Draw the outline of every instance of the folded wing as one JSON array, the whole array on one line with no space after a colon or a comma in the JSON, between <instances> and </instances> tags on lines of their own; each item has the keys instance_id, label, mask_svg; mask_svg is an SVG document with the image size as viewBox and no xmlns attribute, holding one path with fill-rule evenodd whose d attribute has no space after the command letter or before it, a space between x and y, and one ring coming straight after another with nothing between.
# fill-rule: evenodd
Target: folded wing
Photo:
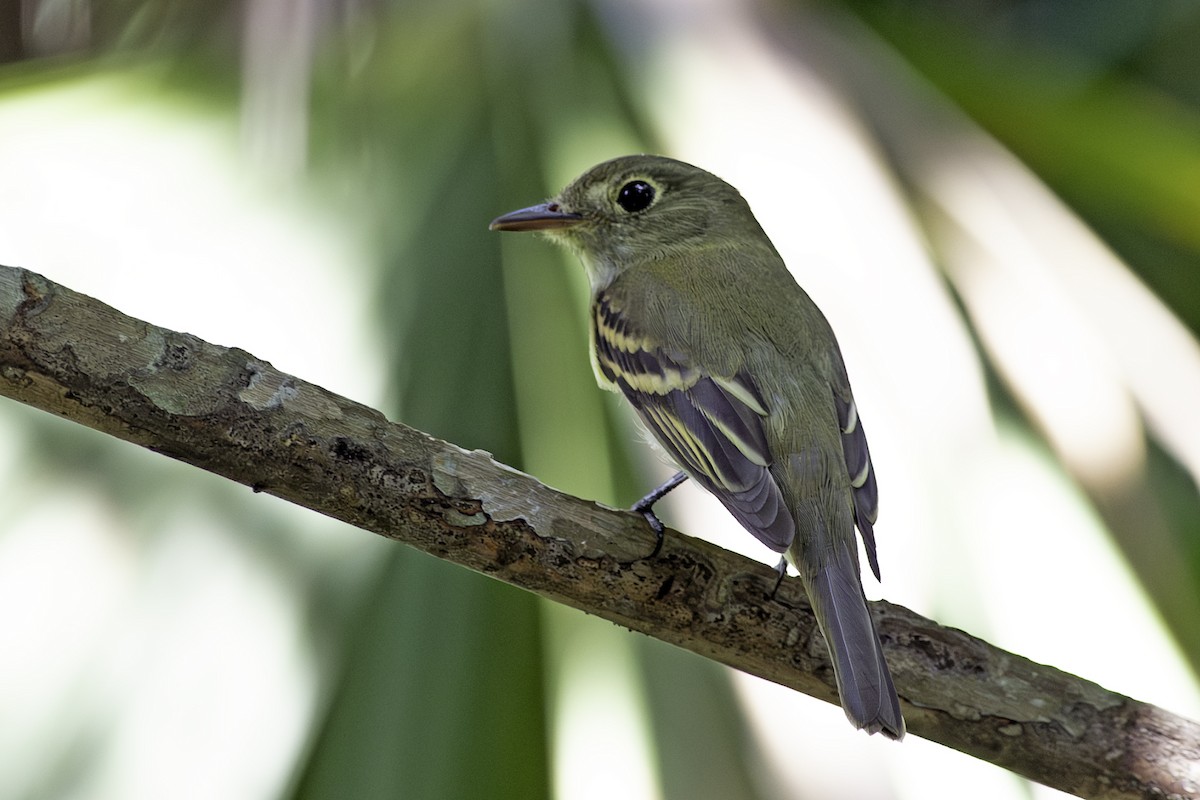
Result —
<instances>
[{"instance_id":1,"label":"folded wing","mask_svg":"<svg viewBox=\"0 0 1200 800\"><path fill-rule=\"evenodd\" d=\"M635 409L652 434L688 475L717 497L743 526L776 552L785 551L795 536L794 520L769 469L772 462L762 422L769 410L753 382L745 373L725 376L711 375L632 330L616 308L601 295L593 306L592 335L596 367L603 379L616 386Z\"/></svg>"}]
</instances>

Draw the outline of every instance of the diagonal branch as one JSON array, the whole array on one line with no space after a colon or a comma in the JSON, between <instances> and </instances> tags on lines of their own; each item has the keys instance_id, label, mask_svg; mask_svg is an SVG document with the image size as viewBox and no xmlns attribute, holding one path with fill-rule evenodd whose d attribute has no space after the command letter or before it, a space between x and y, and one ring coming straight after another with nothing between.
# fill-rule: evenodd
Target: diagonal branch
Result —
<instances>
[{"instance_id":1,"label":"diagonal branch","mask_svg":"<svg viewBox=\"0 0 1200 800\"><path fill-rule=\"evenodd\" d=\"M28 271L0 265L0 393L344 521L805 693L836 703L827 651L797 580L788 580L772 600L773 569L672 531L660 556L646 560L655 539L641 517L560 493L478 451L470 452L385 419L382 414L281 372L242 350L224 348L140 321ZM874 603L873 608L911 732L984 759L1054 788L1093 798L1191 797L1200 793L1200 725L1005 651L892 604Z\"/></svg>"}]
</instances>

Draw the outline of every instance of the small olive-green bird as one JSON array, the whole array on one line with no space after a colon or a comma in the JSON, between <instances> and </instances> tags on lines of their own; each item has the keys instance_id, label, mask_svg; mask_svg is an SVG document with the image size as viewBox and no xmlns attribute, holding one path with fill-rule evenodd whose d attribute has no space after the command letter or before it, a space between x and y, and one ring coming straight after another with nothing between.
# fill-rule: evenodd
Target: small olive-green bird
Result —
<instances>
[{"instance_id":1,"label":"small olive-green bird","mask_svg":"<svg viewBox=\"0 0 1200 800\"><path fill-rule=\"evenodd\" d=\"M602 387L622 393L657 440L689 477L714 494L747 530L797 568L831 654L844 713L856 727L899 739L906 731L898 699L860 583L855 527L860 531L872 570L879 577L873 530L877 512L877 490L867 444L837 341L823 314L795 281L737 189L696 166L664 157L637 155L606 161L583 174L548 202L502 215L490 223L493 230L542 232L573 250L583 262L591 287L590 335L594 370Z\"/></svg>"}]
</instances>

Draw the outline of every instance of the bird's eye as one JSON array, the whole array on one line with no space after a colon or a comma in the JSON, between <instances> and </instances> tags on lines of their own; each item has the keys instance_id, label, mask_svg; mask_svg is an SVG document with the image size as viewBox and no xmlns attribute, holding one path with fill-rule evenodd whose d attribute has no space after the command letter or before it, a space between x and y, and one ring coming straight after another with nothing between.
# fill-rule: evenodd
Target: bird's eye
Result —
<instances>
[{"instance_id":1,"label":"bird's eye","mask_svg":"<svg viewBox=\"0 0 1200 800\"><path fill-rule=\"evenodd\" d=\"M624 185L619 191L617 197L617 203L624 210L629 213L639 212L647 208L653 203L656 193L654 187L644 181L634 180Z\"/></svg>"}]
</instances>

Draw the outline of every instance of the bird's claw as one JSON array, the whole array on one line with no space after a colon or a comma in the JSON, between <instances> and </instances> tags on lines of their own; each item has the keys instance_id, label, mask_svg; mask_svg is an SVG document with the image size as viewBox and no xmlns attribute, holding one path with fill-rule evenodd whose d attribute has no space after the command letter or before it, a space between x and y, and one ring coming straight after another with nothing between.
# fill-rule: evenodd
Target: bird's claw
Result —
<instances>
[{"instance_id":1,"label":"bird's claw","mask_svg":"<svg viewBox=\"0 0 1200 800\"><path fill-rule=\"evenodd\" d=\"M642 515L656 535L656 543L654 549L646 558L654 558L658 556L662 549L665 539L665 527L653 510L654 504L683 482L687 477L685 473L679 472L670 479L653 490L632 506L631 510Z\"/></svg>"},{"instance_id":2,"label":"bird's claw","mask_svg":"<svg viewBox=\"0 0 1200 800\"><path fill-rule=\"evenodd\" d=\"M783 581L787 573L787 562L785 557L781 557L780 561L776 566L777 578L768 599L774 600Z\"/></svg>"},{"instance_id":3,"label":"bird's claw","mask_svg":"<svg viewBox=\"0 0 1200 800\"><path fill-rule=\"evenodd\" d=\"M656 543L654 548L650 554L646 557L651 559L657 557L661 551L665 540L665 527L661 521L651 508L652 504L644 507L639 504L634 506L633 510L642 514L655 534L656 538Z\"/></svg>"}]
</instances>

